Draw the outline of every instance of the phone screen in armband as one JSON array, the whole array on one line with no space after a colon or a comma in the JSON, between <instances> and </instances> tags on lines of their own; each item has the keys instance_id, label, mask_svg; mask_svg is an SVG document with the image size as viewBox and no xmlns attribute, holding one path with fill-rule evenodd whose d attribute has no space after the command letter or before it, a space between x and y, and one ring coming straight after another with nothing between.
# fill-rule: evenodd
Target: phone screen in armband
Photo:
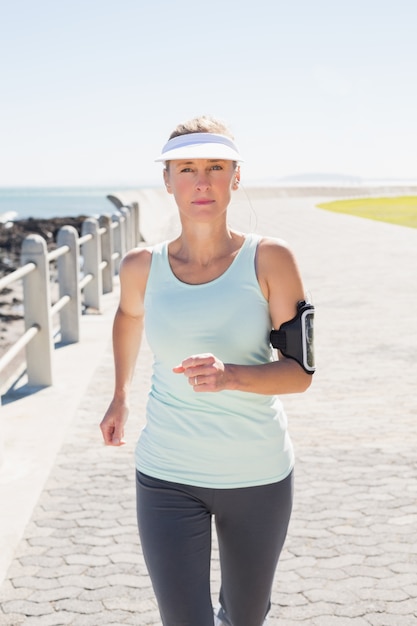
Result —
<instances>
[{"instance_id":1,"label":"phone screen in armband","mask_svg":"<svg viewBox=\"0 0 417 626\"><path fill-rule=\"evenodd\" d=\"M270 334L270 341L273 347L277 349L286 357L296 360L303 369L309 374L313 374L315 370L314 345L314 317L315 309L313 305L304 301L300 301L297 305L297 312L294 318L282 324L278 330L273 329Z\"/></svg>"},{"instance_id":2,"label":"phone screen in armband","mask_svg":"<svg viewBox=\"0 0 417 626\"><path fill-rule=\"evenodd\" d=\"M314 347L314 310L310 310L303 311L301 318L302 337L303 355L303 365L305 370L309 372L314 372L315 368Z\"/></svg>"}]
</instances>

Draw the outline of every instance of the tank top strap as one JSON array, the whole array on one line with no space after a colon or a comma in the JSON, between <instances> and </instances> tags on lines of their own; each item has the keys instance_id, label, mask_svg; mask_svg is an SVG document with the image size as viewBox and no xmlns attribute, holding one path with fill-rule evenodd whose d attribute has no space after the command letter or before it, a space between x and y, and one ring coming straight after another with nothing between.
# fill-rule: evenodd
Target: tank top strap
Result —
<instances>
[{"instance_id":1,"label":"tank top strap","mask_svg":"<svg viewBox=\"0 0 417 626\"><path fill-rule=\"evenodd\" d=\"M243 255L249 258L253 258L255 257L258 245L262 237L260 235L252 233L245 234L245 241L242 247L242 251Z\"/></svg>"},{"instance_id":2,"label":"tank top strap","mask_svg":"<svg viewBox=\"0 0 417 626\"><path fill-rule=\"evenodd\" d=\"M260 235L252 233L245 234L245 240L235 259L229 269L229 273L232 274L236 273L248 279L257 280L256 271L256 266L255 262L258 245L262 237Z\"/></svg>"},{"instance_id":3,"label":"tank top strap","mask_svg":"<svg viewBox=\"0 0 417 626\"><path fill-rule=\"evenodd\" d=\"M150 270L150 274L148 280L148 284L150 284L150 277L153 281L154 276L158 276L158 280L164 279L166 280L170 278L170 268L168 258L168 241L166 240L153 245L152 250L152 257Z\"/></svg>"}]
</instances>

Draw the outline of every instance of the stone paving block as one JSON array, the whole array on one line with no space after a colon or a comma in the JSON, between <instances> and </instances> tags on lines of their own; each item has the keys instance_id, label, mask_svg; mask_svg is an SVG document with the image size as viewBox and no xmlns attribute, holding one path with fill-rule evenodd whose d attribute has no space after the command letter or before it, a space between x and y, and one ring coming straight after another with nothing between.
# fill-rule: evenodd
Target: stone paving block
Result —
<instances>
[{"instance_id":1,"label":"stone paving block","mask_svg":"<svg viewBox=\"0 0 417 626\"><path fill-rule=\"evenodd\" d=\"M99 536L97 532L97 534L89 534L85 532L85 528L81 533L81 529L77 529L77 530L71 533L71 539L74 544L78 546L82 546L85 545L91 547L103 546L107 546L111 544L113 539L110 533L106 536Z\"/></svg>"},{"instance_id":2,"label":"stone paving block","mask_svg":"<svg viewBox=\"0 0 417 626\"><path fill-rule=\"evenodd\" d=\"M106 611L98 612L90 614L77 614L71 623L75 626L95 626L105 624L123 625L131 617L130 613L123 611L116 611L113 613Z\"/></svg>"},{"instance_id":3,"label":"stone paving block","mask_svg":"<svg viewBox=\"0 0 417 626\"><path fill-rule=\"evenodd\" d=\"M56 586L52 589L42 591L36 590L27 598L31 601L42 602L47 602L51 603L68 598L77 598L80 594L80 587L74 586Z\"/></svg>"},{"instance_id":4,"label":"stone paving block","mask_svg":"<svg viewBox=\"0 0 417 626\"><path fill-rule=\"evenodd\" d=\"M56 610L67 611L82 615L88 615L100 612L103 610L103 604L99 601L82 601L84 600L66 598L55 603Z\"/></svg>"},{"instance_id":5,"label":"stone paving block","mask_svg":"<svg viewBox=\"0 0 417 626\"><path fill-rule=\"evenodd\" d=\"M303 591L298 590L295 594L293 591L287 593L282 591L278 592L276 598L280 608L287 607L285 608L306 606L310 603ZM274 612L272 610L272 615Z\"/></svg>"},{"instance_id":6,"label":"stone paving block","mask_svg":"<svg viewBox=\"0 0 417 626\"><path fill-rule=\"evenodd\" d=\"M68 573L62 576L56 578L58 583L63 586L77 586L81 590L91 590L105 588L107 585L105 580L101 578L97 578L85 575L72 575Z\"/></svg>"},{"instance_id":7,"label":"stone paving block","mask_svg":"<svg viewBox=\"0 0 417 626\"><path fill-rule=\"evenodd\" d=\"M309 602L317 602L321 601L335 605L354 603L357 599L356 595L346 589L346 587L342 583L338 586L327 583L325 586L303 591L303 595L307 598Z\"/></svg>"},{"instance_id":8,"label":"stone paving block","mask_svg":"<svg viewBox=\"0 0 417 626\"><path fill-rule=\"evenodd\" d=\"M42 519L37 520L37 526L41 527L45 527L49 529L53 528L63 529L67 530L73 528L73 524L71 520L63 519L57 519L54 515L54 517Z\"/></svg>"},{"instance_id":9,"label":"stone paving block","mask_svg":"<svg viewBox=\"0 0 417 626\"><path fill-rule=\"evenodd\" d=\"M357 577L367 578L372 578L376 583L376 579L381 579L392 578L392 572L389 568L369 566L366 562L361 565L354 565L346 567L344 569L346 576L350 579Z\"/></svg>"},{"instance_id":10,"label":"stone paving block","mask_svg":"<svg viewBox=\"0 0 417 626\"><path fill-rule=\"evenodd\" d=\"M411 585L416 582L416 577L417 569L414 572L398 574L378 580L376 587L379 589L384 589L389 590L401 588Z\"/></svg>"},{"instance_id":11,"label":"stone paving block","mask_svg":"<svg viewBox=\"0 0 417 626\"><path fill-rule=\"evenodd\" d=\"M384 614L377 613L373 614L372 613L367 615L367 624L370 624L370 626L415 626L416 622L417 615L415 613L414 615L402 616L400 622L398 616L384 613Z\"/></svg>"},{"instance_id":12,"label":"stone paving block","mask_svg":"<svg viewBox=\"0 0 417 626\"><path fill-rule=\"evenodd\" d=\"M152 598L147 601L133 597L127 599L120 595L105 599L103 599L104 606L110 611L114 611L118 609L122 609L127 610L132 613L138 615L143 612L150 611L154 612L157 611L156 601Z\"/></svg>"},{"instance_id":13,"label":"stone paving block","mask_svg":"<svg viewBox=\"0 0 417 626\"><path fill-rule=\"evenodd\" d=\"M357 601L353 603L345 603L335 606L334 616L348 618L356 625L356 619L360 618L367 619L367 614L372 613L384 613L386 608L386 603L383 601L379 601L365 602Z\"/></svg>"},{"instance_id":14,"label":"stone paving block","mask_svg":"<svg viewBox=\"0 0 417 626\"><path fill-rule=\"evenodd\" d=\"M103 578L112 575L119 575L121 571L121 566L112 563L105 566L89 567L84 570L84 575L92 577Z\"/></svg>"},{"instance_id":15,"label":"stone paving block","mask_svg":"<svg viewBox=\"0 0 417 626\"><path fill-rule=\"evenodd\" d=\"M14 577L23 576L31 576L36 574L40 569L36 566L32 565L30 566L21 564L18 558L15 559L10 566L8 573L8 577L3 584L7 584L9 580L13 579ZM0 586L0 594L2 588Z\"/></svg>"},{"instance_id":16,"label":"stone paving block","mask_svg":"<svg viewBox=\"0 0 417 626\"><path fill-rule=\"evenodd\" d=\"M42 528L42 525L38 524L38 520L32 521L26 528L25 533L25 537L28 541L29 539L35 536L45 536L47 537L51 535L52 531L49 527Z\"/></svg>"},{"instance_id":17,"label":"stone paving block","mask_svg":"<svg viewBox=\"0 0 417 626\"><path fill-rule=\"evenodd\" d=\"M136 588L134 593L131 588L128 588L121 585L109 585L106 579L106 586L91 590L83 589L85 590L80 589L79 599L85 601L101 601L106 606L106 601L115 598L119 598L123 600L123 602L127 602L133 598L136 598Z\"/></svg>"},{"instance_id":18,"label":"stone paving block","mask_svg":"<svg viewBox=\"0 0 417 626\"><path fill-rule=\"evenodd\" d=\"M305 622L306 624L310 625L315 618L321 619L326 616L332 617L334 613L332 606L322 602L311 604L307 602L299 605L295 603L288 606L281 606L278 602L278 606L274 606L271 610L271 623L275 626L274 621L275 619L277 625L286 624L286 620L292 620L301 623Z\"/></svg>"},{"instance_id":19,"label":"stone paving block","mask_svg":"<svg viewBox=\"0 0 417 626\"><path fill-rule=\"evenodd\" d=\"M22 614L28 616L38 616L46 614L53 612L53 609L50 604L46 602L40 603L32 601L26 600L15 600L13 601L7 601L3 603L1 608L4 613L13 613Z\"/></svg>"},{"instance_id":20,"label":"stone paving block","mask_svg":"<svg viewBox=\"0 0 417 626\"><path fill-rule=\"evenodd\" d=\"M3 603L8 601L15 600L22 600L27 599L30 594L33 587L31 586L27 587L21 586L14 586L11 581L5 581L0 591L0 607L2 607ZM1 615L1 609L0 612Z\"/></svg>"},{"instance_id":21,"label":"stone paving block","mask_svg":"<svg viewBox=\"0 0 417 626\"><path fill-rule=\"evenodd\" d=\"M126 563L138 565L142 565L142 559L141 555L133 553L128 553L122 552L120 553L115 553L110 556L111 561L116 564L119 563Z\"/></svg>"},{"instance_id":22,"label":"stone paving block","mask_svg":"<svg viewBox=\"0 0 417 626\"><path fill-rule=\"evenodd\" d=\"M75 545L71 544L65 547L59 548L51 548L51 549L47 551L47 555L51 557L53 557L60 556L65 557L74 553L74 546Z\"/></svg>"},{"instance_id":23,"label":"stone paving block","mask_svg":"<svg viewBox=\"0 0 417 626\"><path fill-rule=\"evenodd\" d=\"M32 618L27 619L24 623L24 626L68 626L66 625L77 626L77 615L64 611L58 611L48 615L44 615L40 617Z\"/></svg>"},{"instance_id":24,"label":"stone paving block","mask_svg":"<svg viewBox=\"0 0 417 626\"><path fill-rule=\"evenodd\" d=\"M30 554L25 556L20 557L20 563L24 566L28 565L29 566L33 565L39 568L56 568L61 566L64 562L63 558L57 557L50 557L46 555L34 555Z\"/></svg>"},{"instance_id":25,"label":"stone paving block","mask_svg":"<svg viewBox=\"0 0 417 626\"><path fill-rule=\"evenodd\" d=\"M95 556L87 554L80 553L78 554L71 554L65 557L65 562L69 565L83 565L87 567L93 567L104 566L109 563L109 559L104 556Z\"/></svg>"},{"instance_id":26,"label":"stone paving block","mask_svg":"<svg viewBox=\"0 0 417 626\"><path fill-rule=\"evenodd\" d=\"M398 615L399 623L404 615L413 615L417 618L417 605L415 601L415 596L409 596L406 600L392 601L387 602L387 613Z\"/></svg>"},{"instance_id":27,"label":"stone paving block","mask_svg":"<svg viewBox=\"0 0 417 626\"><path fill-rule=\"evenodd\" d=\"M104 546L98 546L92 547L90 553L94 555L103 556L101 555L109 556L111 560L114 554L115 555L126 553L131 553L138 556L141 560L142 558L139 543L137 545L127 542L122 543L118 544L114 541L112 544Z\"/></svg>"},{"instance_id":28,"label":"stone paving block","mask_svg":"<svg viewBox=\"0 0 417 626\"><path fill-rule=\"evenodd\" d=\"M44 550L48 550L55 547L60 548L66 547L68 544L68 536L59 538L59 537L48 535L49 536L42 535L44 536L34 536L28 539L28 543L31 548L31 553L34 554L34 548L37 547L43 548Z\"/></svg>"},{"instance_id":29,"label":"stone paving block","mask_svg":"<svg viewBox=\"0 0 417 626\"><path fill-rule=\"evenodd\" d=\"M311 626L351 626L353 621L349 618L333 616L321 616L318 618L313 618L311 621ZM369 626L369 622L363 618L359 617L355 619L355 626Z\"/></svg>"},{"instance_id":30,"label":"stone paving block","mask_svg":"<svg viewBox=\"0 0 417 626\"><path fill-rule=\"evenodd\" d=\"M107 581L109 585L121 585L125 587L131 587L135 589L140 587L143 583L144 577L132 575L114 574L116 575L110 575L106 577Z\"/></svg>"},{"instance_id":31,"label":"stone paving block","mask_svg":"<svg viewBox=\"0 0 417 626\"><path fill-rule=\"evenodd\" d=\"M20 577L13 577L13 587L18 588L22 587L28 589L39 590L37 591L54 589L56 586L56 580L51 578L42 578L38 576L24 576Z\"/></svg>"},{"instance_id":32,"label":"stone paving block","mask_svg":"<svg viewBox=\"0 0 417 626\"><path fill-rule=\"evenodd\" d=\"M276 620L274 619L269 618L268 626L269 626L269 622L273 626L277 626L275 625L281 624L284 626L300 626L300 622L299 620L295 621L291 619L286 618L284 622L278 618ZM306 622L303 622L304 626L308 626Z\"/></svg>"},{"instance_id":33,"label":"stone paving block","mask_svg":"<svg viewBox=\"0 0 417 626\"><path fill-rule=\"evenodd\" d=\"M134 527L130 526L118 526L120 525L109 528L102 528L97 530L97 535L102 538L109 538L116 540L120 540L127 537L137 537L137 529L136 524Z\"/></svg>"},{"instance_id":34,"label":"stone paving block","mask_svg":"<svg viewBox=\"0 0 417 626\"><path fill-rule=\"evenodd\" d=\"M114 538L114 542L120 545L122 545L126 543L129 543L134 547L138 545L138 531L136 530L137 531L132 531L132 533L131 534L127 533L119 534L121 535L116 535Z\"/></svg>"},{"instance_id":35,"label":"stone paving block","mask_svg":"<svg viewBox=\"0 0 417 626\"><path fill-rule=\"evenodd\" d=\"M417 598L417 581L414 585L414 583L411 585L406 585L405 584L404 589L410 598ZM417 614L417 609L416 612Z\"/></svg>"},{"instance_id":36,"label":"stone paving block","mask_svg":"<svg viewBox=\"0 0 417 626\"><path fill-rule=\"evenodd\" d=\"M64 575L71 576L81 576L85 569L85 566L75 565L69 565L64 562L61 567L57 568L43 568L38 571L37 575L42 578L50 578L54 579Z\"/></svg>"},{"instance_id":37,"label":"stone paving block","mask_svg":"<svg viewBox=\"0 0 417 626\"><path fill-rule=\"evenodd\" d=\"M28 621L24 615L18 614L12 614L14 613L6 614L0 612L0 626L22 626L23 624L27 624Z\"/></svg>"}]
</instances>

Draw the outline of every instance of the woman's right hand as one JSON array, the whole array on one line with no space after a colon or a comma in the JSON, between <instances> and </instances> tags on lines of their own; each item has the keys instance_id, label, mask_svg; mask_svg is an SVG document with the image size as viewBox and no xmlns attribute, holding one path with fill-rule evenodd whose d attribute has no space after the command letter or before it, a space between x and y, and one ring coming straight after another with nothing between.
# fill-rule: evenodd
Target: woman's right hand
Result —
<instances>
[{"instance_id":1,"label":"woman's right hand","mask_svg":"<svg viewBox=\"0 0 417 626\"><path fill-rule=\"evenodd\" d=\"M108 408L102 421L101 420L100 427L105 445L114 446L121 446L125 444L124 435L124 427L128 417L129 409L126 401L122 400L113 399Z\"/></svg>"}]
</instances>

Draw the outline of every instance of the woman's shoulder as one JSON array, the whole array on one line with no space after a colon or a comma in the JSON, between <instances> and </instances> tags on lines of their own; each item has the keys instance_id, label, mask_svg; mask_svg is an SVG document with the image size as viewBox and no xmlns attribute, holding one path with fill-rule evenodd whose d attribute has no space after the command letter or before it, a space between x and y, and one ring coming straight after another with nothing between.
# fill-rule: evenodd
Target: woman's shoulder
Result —
<instances>
[{"instance_id":1,"label":"woman's shoulder","mask_svg":"<svg viewBox=\"0 0 417 626\"><path fill-rule=\"evenodd\" d=\"M141 291L145 289L151 265L152 255L152 247L146 246L131 249L122 259L119 270L119 274L121 285L129 286L141 289Z\"/></svg>"},{"instance_id":2,"label":"woman's shoulder","mask_svg":"<svg viewBox=\"0 0 417 626\"><path fill-rule=\"evenodd\" d=\"M152 256L153 246L142 246L135 248L131 249L123 258L121 264L121 269L129 271L140 271L150 267Z\"/></svg>"},{"instance_id":3,"label":"woman's shoulder","mask_svg":"<svg viewBox=\"0 0 417 626\"><path fill-rule=\"evenodd\" d=\"M267 263L274 261L290 261L294 259L293 253L289 245L285 240L278 238L259 236L258 249L258 259L263 260Z\"/></svg>"},{"instance_id":4,"label":"woman's shoulder","mask_svg":"<svg viewBox=\"0 0 417 626\"><path fill-rule=\"evenodd\" d=\"M281 239L268 237L262 237L258 245L257 258L257 266L258 278L261 282L263 280L270 284L277 280L282 281L282 276L291 277L299 276L299 270L297 261L293 252L287 242Z\"/></svg>"}]
</instances>

